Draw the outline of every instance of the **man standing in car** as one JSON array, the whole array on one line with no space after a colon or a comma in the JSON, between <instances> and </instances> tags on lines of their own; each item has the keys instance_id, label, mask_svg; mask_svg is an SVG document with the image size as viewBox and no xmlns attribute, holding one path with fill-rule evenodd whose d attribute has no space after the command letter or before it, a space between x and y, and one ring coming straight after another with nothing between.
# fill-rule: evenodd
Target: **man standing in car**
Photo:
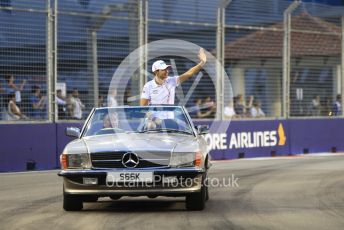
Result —
<instances>
[{"instance_id":1,"label":"man standing in car","mask_svg":"<svg viewBox=\"0 0 344 230\"><path fill-rule=\"evenodd\" d=\"M155 75L154 79L146 83L143 88L141 96L140 105L143 106L153 104L174 104L175 94L175 88L188 79L199 72L205 64L207 59L204 49L201 48L199 52L199 58L200 62L195 66L190 69L186 72L179 76L173 77L168 77L169 69L171 66L166 64L163 60L159 60L153 63L152 67L152 71Z\"/></svg>"}]
</instances>

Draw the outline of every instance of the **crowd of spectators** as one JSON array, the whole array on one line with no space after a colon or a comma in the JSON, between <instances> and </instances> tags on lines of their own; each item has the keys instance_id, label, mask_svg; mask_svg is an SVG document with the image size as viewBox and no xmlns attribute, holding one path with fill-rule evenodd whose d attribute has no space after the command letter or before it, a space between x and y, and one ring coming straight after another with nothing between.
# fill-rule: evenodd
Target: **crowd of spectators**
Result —
<instances>
[{"instance_id":1,"label":"crowd of spectators","mask_svg":"<svg viewBox=\"0 0 344 230\"><path fill-rule=\"evenodd\" d=\"M48 118L47 97L39 84L32 84L28 85L26 80L16 80L14 75L8 74L0 83L0 120L12 121L25 120L44 120ZM262 108L262 104L260 100L255 99L252 95L245 98L242 94L238 94L226 104L223 111L225 120L226 119L264 118L266 115ZM68 91L64 96L62 90L57 90L55 100L57 105L58 119L63 120L81 120L85 118L84 113L86 107L80 98L78 89L74 88L72 91ZM332 101L331 98L322 98L318 95L315 95L305 110L305 116L342 116L341 95L337 95L335 101ZM194 100L194 105L188 108L190 114L192 118L203 119L214 119L216 115L217 106L215 101L209 95L203 98L199 97ZM114 88L106 95L100 94L97 106L102 107L106 106L111 107L118 105L117 98L117 92Z\"/></svg>"},{"instance_id":2,"label":"crowd of spectators","mask_svg":"<svg viewBox=\"0 0 344 230\"><path fill-rule=\"evenodd\" d=\"M262 109L262 105L260 101L255 99L254 100L254 96L249 96L248 100L246 102L242 94L239 94L233 98L233 101L229 101L227 105L225 106L224 111L224 117L225 119L240 118L262 118L266 116Z\"/></svg>"},{"instance_id":3,"label":"crowd of spectators","mask_svg":"<svg viewBox=\"0 0 344 230\"><path fill-rule=\"evenodd\" d=\"M48 104L47 97L41 87L42 84L35 84L35 82L28 85L26 80L19 81L15 79L15 75L9 74L0 80L0 120L10 121L29 120L46 120L48 117ZM55 100L58 110L58 119L76 119L80 120L84 118L83 113L85 106L79 98L79 93L77 89L73 89L67 96L62 95L62 90L57 90Z\"/></svg>"},{"instance_id":4,"label":"crowd of spectators","mask_svg":"<svg viewBox=\"0 0 344 230\"><path fill-rule=\"evenodd\" d=\"M194 118L203 119L210 119L215 117L216 111L216 104L209 96L205 98L204 99L200 98L195 99L195 105L190 108L189 109L190 116Z\"/></svg>"},{"instance_id":5,"label":"crowd of spectators","mask_svg":"<svg viewBox=\"0 0 344 230\"><path fill-rule=\"evenodd\" d=\"M262 102L251 95L245 100L242 94L239 94L236 96L225 105L224 110L224 119L229 119L258 118L262 118L266 117L266 115L262 108ZM326 98L325 100L321 100L320 96L316 95L311 101L304 116L342 116L341 95L337 95L335 101L330 98ZM195 100L195 104L190 110L193 118L214 118L216 110L216 105L214 101L211 107L206 102L207 99L202 100L200 97ZM213 114L210 117L209 114Z\"/></svg>"},{"instance_id":6,"label":"crowd of spectators","mask_svg":"<svg viewBox=\"0 0 344 230\"><path fill-rule=\"evenodd\" d=\"M265 113L263 111L261 107L261 102L258 100L254 100L254 97L252 96L249 97L247 103L245 101L243 95L239 94L227 103L227 104L224 108L224 119L249 118L260 118L265 117ZM216 112L216 103L212 99L212 98L208 96L203 99L201 98L196 98L194 102L194 106L190 107L189 110L191 117L201 119L208 119L215 118Z\"/></svg>"},{"instance_id":7,"label":"crowd of spectators","mask_svg":"<svg viewBox=\"0 0 344 230\"><path fill-rule=\"evenodd\" d=\"M66 96L62 94L62 90L57 90L56 95L56 101L58 109L58 118L62 120L82 120L84 117L84 111L86 107L79 97L79 91L75 88L70 92Z\"/></svg>"},{"instance_id":8,"label":"crowd of spectators","mask_svg":"<svg viewBox=\"0 0 344 230\"><path fill-rule=\"evenodd\" d=\"M20 84L16 83L14 75L10 74L6 74L4 78L4 84L0 84L0 115L1 120L13 121L20 120L27 120L28 118L21 108L23 106L22 93L26 84L26 80L22 80Z\"/></svg>"},{"instance_id":9,"label":"crowd of spectators","mask_svg":"<svg viewBox=\"0 0 344 230\"><path fill-rule=\"evenodd\" d=\"M336 97L335 101L333 102L331 98L326 98L322 99L319 95L314 96L309 105L307 109L307 113L304 115L311 116L340 116L342 115L341 96L339 93Z\"/></svg>"},{"instance_id":10,"label":"crowd of spectators","mask_svg":"<svg viewBox=\"0 0 344 230\"><path fill-rule=\"evenodd\" d=\"M74 88L72 91L67 93L67 95L63 95L62 90L57 90L56 93L56 100L58 111L58 118L62 120L81 120L85 118L85 116L84 111L86 107L85 105L80 98L80 95L78 89Z\"/></svg>"}]
</instances>

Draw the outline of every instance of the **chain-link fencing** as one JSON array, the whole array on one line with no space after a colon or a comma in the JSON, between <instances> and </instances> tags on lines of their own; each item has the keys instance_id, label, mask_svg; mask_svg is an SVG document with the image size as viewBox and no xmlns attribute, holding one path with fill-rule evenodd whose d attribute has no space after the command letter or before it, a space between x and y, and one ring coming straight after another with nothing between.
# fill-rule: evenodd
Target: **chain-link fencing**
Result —
<instances>
[{"instance_id":1,"label":"chain-link fencing","mask_svg":"<svg viewBox=\"0 0 344 230\"><path fill-rule=\"evenodd\" d=\"M342 100L344 87L343 74L343 18L339 7L296 1L269 0L263 1L246 0L238 1L207 1L109 0L103 1L81 0L11 1L0 1L0 73L2 77L0 83L1 122L51 122L71 120L84 120L93 107L123 105L138 105L143 84L154 78L151 68L153 62L161 58L172 66L170 75L180 75L198 63L196 59L185 58L189 55L177 55L172 52L153 57L148 49L140 50L138 59L133 58L131 66L135 71L119 81L114 89L109 87L117 68L128 55L138 48L148 43L168 39L177 39L187 41L205 49L223 65L225 73L220 72L221 66L211 66L212 72L204 70L177 88L175 104L186 105L194 119L241 119L342 116ZM228 77L232 87L224 87L224 80Z\"/></svg>"}]
</instances>

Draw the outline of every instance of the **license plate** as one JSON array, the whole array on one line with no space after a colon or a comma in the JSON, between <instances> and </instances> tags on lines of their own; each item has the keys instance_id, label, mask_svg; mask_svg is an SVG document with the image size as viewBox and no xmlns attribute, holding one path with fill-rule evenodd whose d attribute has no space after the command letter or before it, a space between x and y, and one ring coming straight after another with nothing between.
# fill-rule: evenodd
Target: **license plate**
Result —
<instances>
[{"instance_id":1,"label":"license plate","mask_svg":"<svg viewBox=\"0 0 344 230\"><path fill-rule=\"evenodd\" d=\"M109 182L152 182L153 180L153 172L108 172L107 174L106 181Z\"/></svg>"}]
</instances>

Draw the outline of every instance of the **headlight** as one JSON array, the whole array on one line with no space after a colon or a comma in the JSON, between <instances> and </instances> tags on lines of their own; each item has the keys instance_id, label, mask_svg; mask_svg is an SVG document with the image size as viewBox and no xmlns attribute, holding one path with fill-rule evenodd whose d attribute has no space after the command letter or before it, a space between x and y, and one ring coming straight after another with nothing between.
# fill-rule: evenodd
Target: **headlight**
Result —
<instances>
[{"instance_id":1,"label":"headlight","mask_svg":"<svg viewBox=\"0 0 344 230\"><path fill-rule=\"evenodd\" d=\"M83 169L90 168L90 163L89 158L87 154L67 154L63 153L60 157L60 161L62 169Z\"/></svg>"},{"instance_id":2,"label":"headlight","mask_svg":"<svg viewBox=\"0 0 344 230\"><path fill-rule=\"evenodd\" d=\"M190 153L173 153L172 156L170 163L170 166L173 167L192 167L197 166L197 167L201 166L202 160L202 154L199 152L192 152Z\"/></svg>"}]
</instances>

